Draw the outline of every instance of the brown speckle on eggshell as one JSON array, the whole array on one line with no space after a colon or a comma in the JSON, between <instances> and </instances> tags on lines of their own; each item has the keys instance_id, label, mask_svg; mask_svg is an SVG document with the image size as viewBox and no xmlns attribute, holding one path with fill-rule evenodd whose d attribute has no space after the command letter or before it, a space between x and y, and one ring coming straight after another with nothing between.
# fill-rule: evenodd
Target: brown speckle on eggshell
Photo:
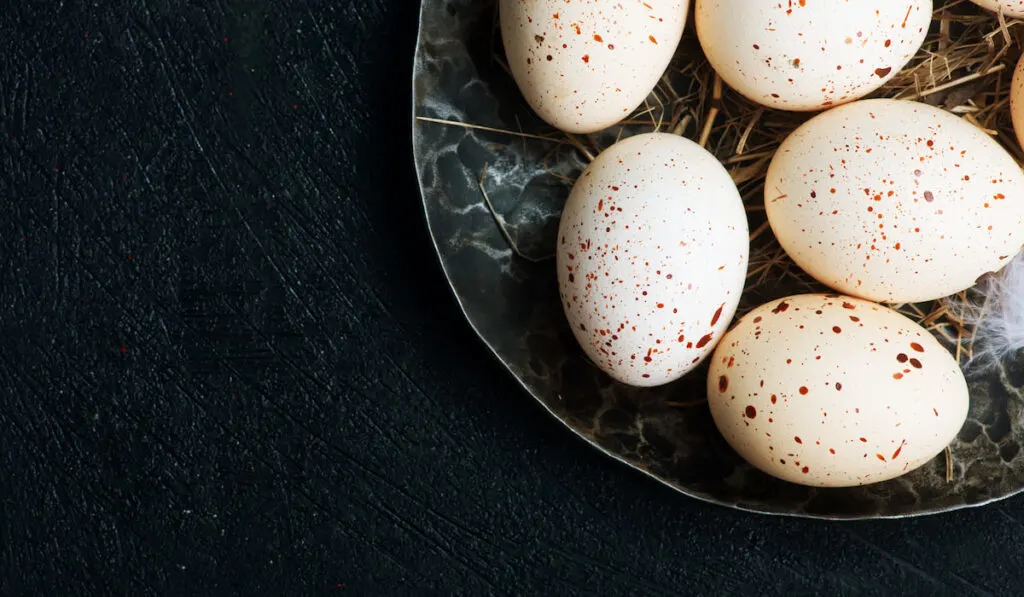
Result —
<instances>
[{"instance_id":1,"label":"brown speckle on eggshell","mask_svg":"<svg viewBox=\"0 0 1024 597\"><path fill-rule=\"evenodd\" d=\"M1006 18L1024 19L1024 0L970 0L976 4L994 12L1002 12Z\"/></svg>"}]
</instances>

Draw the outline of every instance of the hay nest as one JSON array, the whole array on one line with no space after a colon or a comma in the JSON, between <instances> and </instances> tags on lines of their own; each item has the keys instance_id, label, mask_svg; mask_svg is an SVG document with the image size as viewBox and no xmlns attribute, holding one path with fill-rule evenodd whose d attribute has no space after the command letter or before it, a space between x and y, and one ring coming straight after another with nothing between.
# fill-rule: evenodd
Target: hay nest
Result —
<instances>
[{"instance_id":1,"label":"hay nest","mask_svg":"<svg viewBox=\"0 0 1024 597\"><path fill-rule=\"evenodd\" d=\"M817 113L779 112L753 103L724 86L702 53L691 26L670 67L642 106L618 125L618 133L670 132L691 138L714 154L727 167L743 198L751 223L751 256L745 293L753 293L768 280L791 278L811 289L818 285L789 259L773 236L764 213L763 186L770 160L782 140ZM965 0L937 0L931 31L919 52L899 74L869 97L919 101L946 109L985 131L1022 163L1024 154L1014 135L1009 109L1010 82L1024 42L1024 21L1009 20ZM964 321L976 321L969 311L978 309L977 297L969 290L947 299L927 303L891 305L948 343L960 363L971 358L975 329ZM601 134L577 136L556 131L540 134L501 130L466 123L422 119L573 146L589 161L618 137ZM495 18L492 59L508 71ZM520 254L507 232L502 230L512 249Z\"/></svg>"}]
</instances>

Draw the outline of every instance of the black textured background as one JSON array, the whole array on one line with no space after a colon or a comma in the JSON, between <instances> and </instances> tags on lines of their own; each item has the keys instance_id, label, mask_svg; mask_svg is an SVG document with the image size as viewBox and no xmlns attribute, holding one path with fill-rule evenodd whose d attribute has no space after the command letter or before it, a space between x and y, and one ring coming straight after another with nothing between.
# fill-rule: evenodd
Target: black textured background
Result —
<instances>
[{"instance_id":1,"label":"black textured background","mask_svg":"<svg viewBox=\"0 0 1024 597\"><path fill-rule=\"evenodd\" d=\"M410 158L410 81L418 5L410 0L155 0L4 2L0 19L0 594L269 595L546 594L569 595L756 594L1020 594L1024 500L924 519L878 523L825 523L744 515L688 500L592 451L547 417L488 354L462 321L429 247Z\"/></svg>"}]
</instances>

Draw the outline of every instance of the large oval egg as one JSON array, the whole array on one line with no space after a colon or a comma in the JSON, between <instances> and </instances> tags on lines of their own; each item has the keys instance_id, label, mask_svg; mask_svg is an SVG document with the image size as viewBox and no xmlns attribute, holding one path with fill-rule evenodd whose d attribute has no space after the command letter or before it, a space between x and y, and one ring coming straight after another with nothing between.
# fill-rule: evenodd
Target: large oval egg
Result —
<instances>
[{"instance_id":1,"label":"large oval egg","mask_svg":"<svg viewBox=\"0 0 1024 597\"><path fill-rule=\"evenodd\" d=\"M966 419L969 403L968 388L962 372L949 352L925 329L896 312L879 305L854 298L819 294L795 296L765 304L746 315L723 339L713 356L708 384L709 405L716 425L730 445L749 463L772 476L803 485L834 487L862 485L887 480L914 470L940 453L956 436Z\"/></svg>"},{"instance_id":2,"label":"large oval egg","mask_svg":"<svg viewBox=\"0 0 1024 597\"><path fill-rule=\"evenodd\" d=\"M890 100L863 100L830 110L811 119L784 141L772 160L766 178L765 201L768 220L781 245L798 265L824 284L843 293L884 302L917 302L948 296L972 286L981 275L1000 269L1019 251L1024 240L1024 175L1013 157L982 130L941 109L917 102Z\"/></svg>"},{"instance_id":3,"label":"large oval egg","mask_svg":"<svg viewBox=\"0 0 1024 597\"><path fill-rule=\"evenodd\" d=\"M675 380L694 368L709 355L733 318L744 285L749 251L748 228L744 206L732 179L715 157L693 142L676 135L655 132L624 139L604 151L584 170L573 188L561 217L556 255L560 296L572 331L588 357L614 379L634 386L655 386Z\"/></svg>"},{"instance_id":4,"label":"large oval egg","mask_svg":"<svg viewBox=\"0 0 1024 597\"><path fill-rule=\"evenodd\" d=\"M1023 147L1024 145L1024 57L1022 57L1018 63L1012 80L1010 100L1010 105L1012 120L1018 140Z\"/></svg>"},{"instance_id":5,"label":"large oval egg","mask_svg":"<svg viewBox=\"0 0 1024 597\"><path fill-rule=\"evenodd\" d=\"M664 73L680 41L688 10L688 0L661 0L657 2L569 2L562 0L501 0L499 10L502 36L509 67L526 100L538 115L554 127L571 133L591 133L619 122L642 103Z\"/></svg>"},{"instance_id":6,"label":"large oval egg","mask_svg":"<svg viewBox=\"0 0 1024 597\"><path fill-rule=\"evenodd\" d=\"M860 98L877 89L899 72L920 48L927 34L932 14L932 0L861 0L841 2L751 2L747 0L696 0L695 16L698 36L710 63L728 85L752 101L777 109L800 111L818 110Z\"/></svg>"},{"instance_id":7,"label":"large oval egg","mask_svg":"<svg viewBox=\"0 0 1024 597\"><path fill-rule=\"evenodd\" d=\"M981 7L996 12L1002 12L1006 17L1015 18L1024 18L1024 0L970 0Z\"/></svg>"}]
</instances>

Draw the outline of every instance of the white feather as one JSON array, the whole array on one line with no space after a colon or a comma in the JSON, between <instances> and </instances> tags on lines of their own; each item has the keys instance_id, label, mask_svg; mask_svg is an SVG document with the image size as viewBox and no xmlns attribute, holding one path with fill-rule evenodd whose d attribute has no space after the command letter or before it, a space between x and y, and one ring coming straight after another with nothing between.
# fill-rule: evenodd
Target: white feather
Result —
<instances>
[{"instance_id":1,"label":"white feather","mask_svg":"<svg viewBox=\"0 0 1024 597\"><path fill-rule=\"evenodd\" d=\"M1000 363L1024 348L1024 253L1019 253L1000 271L986 276L973 288L965 293L945 299L945 304L949 311L963 321L966 328L975 330L972 346L972 358L965 364L964 369L983 370Z\"/></svg>"}]
</instances>

